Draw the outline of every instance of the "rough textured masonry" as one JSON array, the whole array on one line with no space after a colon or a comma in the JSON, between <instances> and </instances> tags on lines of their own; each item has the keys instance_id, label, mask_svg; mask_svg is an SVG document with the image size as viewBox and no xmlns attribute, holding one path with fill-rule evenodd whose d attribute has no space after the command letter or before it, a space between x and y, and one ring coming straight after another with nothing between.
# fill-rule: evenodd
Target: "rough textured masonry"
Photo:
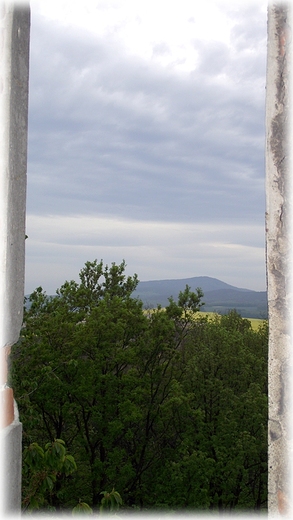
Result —
<instances>
[{"instance_id":1,"label":"rough textured masonry","mask_svg":"<svg viewBox=\"0 0 293 520\"><path fill-rule=\"evenodd\" d=\"M270 4L268 10L268 44L266 100L266 199L267 203L266 224L267 268L269 325L269 431L268 435L269 467L268 504L270 516L289 516L293 518L292 499L292 443L290 410L291 396L290 379L292 375L292 288L291 279L292 259L290 225L292 188L290 181L289 144L290 140L291 90L290 76L291 70L292 50L292 12L289 3Z\"/></svg>"},{"instance_id":2,"label":"rough textured masonry","mask_svg":"<svg viewBox=\"0 0 293 520\"><path fill-rule=\"evenodd\" d=\"M7 357L11 346L18 340L22 321L24 289L25 232L27 148L28 103L30 11L28 4L7 2L0 2L0 123L0 249L0 331L1 377L0 382L1 428L0 432L1 474L1 500L0 505L2 513L20 513L21 501L21 454L22 426L18 419L17 407L13 399L13 390L7 387Z\"/></svg>"}]
</instances>

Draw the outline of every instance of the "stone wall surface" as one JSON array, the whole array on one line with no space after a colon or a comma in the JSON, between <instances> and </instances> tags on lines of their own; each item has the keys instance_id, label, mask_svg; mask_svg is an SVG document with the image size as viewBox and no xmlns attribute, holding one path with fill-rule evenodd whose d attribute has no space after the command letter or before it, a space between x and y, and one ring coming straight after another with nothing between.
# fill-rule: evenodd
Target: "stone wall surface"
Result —
<instances>
[{"instance_id":1,"label":"stone wall surface","mask_svg":"<svg viewBox=\"0 0 293 520\"><path fill-rule=\"evenodd\" d=\"M22 427L18 417L16 404L13 399L13 390L7 386L7 360L11 346L18 340L23 316L25 245L26 172L27 168L28 87L29 63L30 9L28 3L6 2L0 2L0 204L0 361L1 365L0 382L1 429L0 433L1 477L0 499L1 513L20 513L21 501L21 449Z\"/></svg>"},{"instance_id":2,"label":"stone wall surface","mask_svg":"<svg viewBox=\"0 0 293 520\"><path fill-rule=\"evenodd\" d=\"M292 282L291 278L292 262L291 206L292 197L290 149L291 87L291 70L292 52L291 47L292 11L289 3L271 3L268 9L268 42L266 96L266 239L269 330L269 412L268 435L269 465L268 502L269 514L273 516L292 516L292 450L291 419L292 331Z\"/></svg>"}]
</instances>

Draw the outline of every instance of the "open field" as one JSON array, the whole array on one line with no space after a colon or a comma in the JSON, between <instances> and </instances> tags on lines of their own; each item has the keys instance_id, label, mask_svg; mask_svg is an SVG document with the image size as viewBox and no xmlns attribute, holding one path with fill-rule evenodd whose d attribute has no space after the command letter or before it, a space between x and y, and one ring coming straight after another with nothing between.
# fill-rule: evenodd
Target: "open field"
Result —
<instances>
[{"instance_id":1,"label":"open field","mask_svg":"<svg viewBox=\"0 0 293 520\"><path fill-rule=\"evenodd\" d=\"M255 318L244 318L251 322L252 329L255 330L256 330L267 320ZM216 315L216 313L208 312L199 312L198 315L201 316L207 316L212 318L212 317Z\"/></svg>"},{"instance_id":2,"label":"open field","mask_svg":"<svg viewBox=\"0 0 293 520\"><path fill-rule=\"evenodd\" d=\"M267 320L251 318L248 318L251 323L252 327L253 330L257 330L263 323L267 321Z\"/></svg>"},{"instance_id":3,"label":"open field","mask_svg":"<svg viewBox=\"0 0 293 520\"><path fill-rule=\"evenodd\" d=\"M265 319L251 318L244 318L242 319L246 319L251 322L251 325L253 330L257 330L266 320ZM211 319L218 314L214 312L210 312L200 311L196 313L196 317L207 317L210 319ZM148 309L143 312L149 313L154 312L152 311L156 309ZM164 310L164 308L161 309Z\"/></svg>"}]
</instances>

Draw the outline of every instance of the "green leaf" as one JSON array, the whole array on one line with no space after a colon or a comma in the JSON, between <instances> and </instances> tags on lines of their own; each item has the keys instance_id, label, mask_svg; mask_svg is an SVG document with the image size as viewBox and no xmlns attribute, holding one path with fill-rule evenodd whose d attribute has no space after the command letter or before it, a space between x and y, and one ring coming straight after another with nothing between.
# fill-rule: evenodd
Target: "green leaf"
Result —
<instances>
[{"instance_id":1,"label":"green leaf","mask_svg":"<svg viewBox=\"0 0 293 520\"><path fill-rule=\"evenodd\" d=\"M79 504L72 509L72 513L73 515L82 514L93 514L93 510L92 509L87 503L83 502L79 502Z\"/></svg>"}]
</instances>

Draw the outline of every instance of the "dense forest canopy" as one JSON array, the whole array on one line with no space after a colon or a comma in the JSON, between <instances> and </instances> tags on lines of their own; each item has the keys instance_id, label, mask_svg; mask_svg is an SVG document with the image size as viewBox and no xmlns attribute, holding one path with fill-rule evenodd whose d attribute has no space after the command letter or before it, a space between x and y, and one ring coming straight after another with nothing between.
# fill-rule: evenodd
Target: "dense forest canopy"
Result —
<instances>
[{"instance_id":1,"label":"dense forest canopy","mask_svg":"<svg viewBox=\"0 0 293 520\"><path fill-rule=\"evenodd\" d=\"M32 455L31 446L46 446L50 462L54 448L57 454L63 453L63 469L54 472L54 479L40 492L42 479L49 478L47 472L29 471L24 456L23 488L24 509L33 506L58 511L73 509L79 499L95 510L99 510L103 491L116 489L123 499L122 509L140 511L160 510L179 511L205 510L210 511L253 510L265 509L267 502L267 354L268 334L266 321L258 330L253 330L249 321L232 310L226 315L210 318L200 316L203 294L201 290L187 287L179 293L177 301L170 297L168 307L144 311L140 300L131 296L138 283L137 275L125 277L125 261L118 265L104 266L102 261L86 262L80 273L80 282L66 281L57 292L57 297L50 297L39 287L29 297L30 306L25 308L24 321L20 341L12 348L10 376L23 425L23 448Z\"/></svg>"}]
</instances>

